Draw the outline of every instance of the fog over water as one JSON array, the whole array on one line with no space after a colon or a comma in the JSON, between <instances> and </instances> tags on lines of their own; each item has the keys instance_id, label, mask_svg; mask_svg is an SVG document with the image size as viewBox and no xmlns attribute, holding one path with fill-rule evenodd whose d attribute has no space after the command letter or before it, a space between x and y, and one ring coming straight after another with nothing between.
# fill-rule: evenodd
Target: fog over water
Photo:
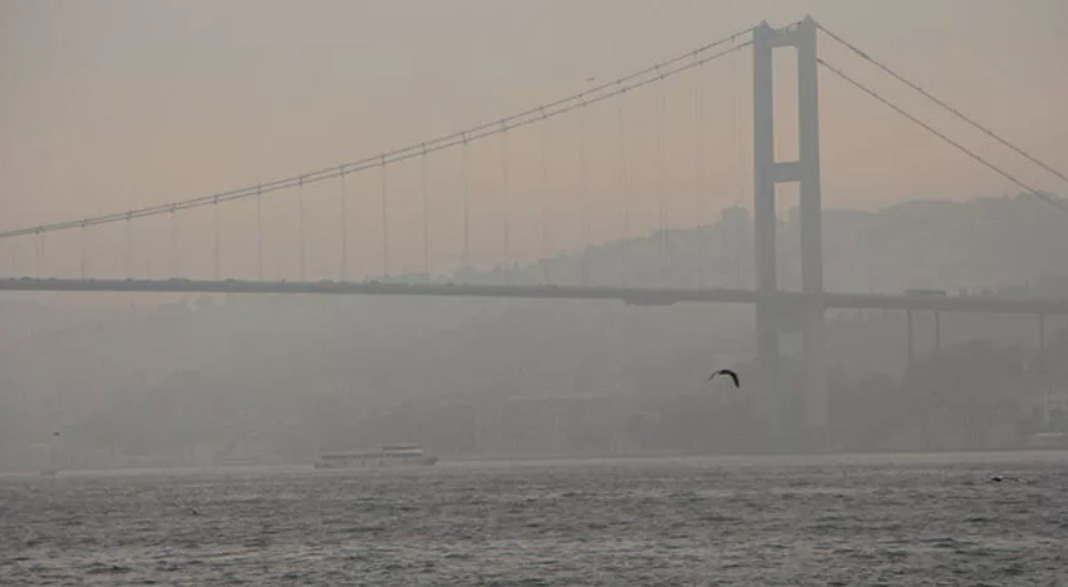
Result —
<instances>
[{"instance_id":1,"label":"fog over water","mask_svg":"<svg viewBox=\"0 0 1068 587\"><path fill-rule=\"evenodd\" d=\"M100 1L89 4L0 0L0 507L0 576L17 584L251 583L402 584L1059 584L1063 581L1065 456L1068 445L1068 124L1068 8L1057 0L923 2L622 0L499 2ZM759 35L817 50L774 49L768 110L760 110ZM336 282L406 285L443 295L323 295ZM320 294L234 293L242 288L307 286ZM495 287L518 296L452 296L462 285ZM152 292L205 281L223 292ZM820 288L807 286L815 257L823 264ZM708 376L721 368L739 373L741 385ZM106 291L44 291L77 285Z\"/></svg>"}]
</instances>

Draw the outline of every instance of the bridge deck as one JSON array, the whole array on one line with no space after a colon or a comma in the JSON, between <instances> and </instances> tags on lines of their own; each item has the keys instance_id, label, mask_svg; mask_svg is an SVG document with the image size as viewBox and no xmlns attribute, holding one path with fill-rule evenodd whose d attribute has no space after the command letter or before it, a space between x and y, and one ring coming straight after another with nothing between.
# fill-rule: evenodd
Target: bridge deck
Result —
<instances>
[{"instance_id":1,"label":"bridge deck","mask_svg":"<svg viewBox=\"0 0 1068 587\"><path fill-rule=\"evenodd\" d=\"M668 305L691 302L755 303L758 295L750 290L715 288L638 288L607 286L433 284L417 284L378 282L338 282L330 281L308 282L230 280L222 281L176 279L164 280L58 279L0 278L0 291L49 292L145 292L354 295L522 298L532 299L615 300L638 305ZM890 309L1011 314L1068 314L1068 300L1006 299L1002 298L846 293L824 293L824 306L829 309ZM788 304L801 303L805 296L799 292L784 291L775 294L775 300Z\"/></svg>"}]
</instances>

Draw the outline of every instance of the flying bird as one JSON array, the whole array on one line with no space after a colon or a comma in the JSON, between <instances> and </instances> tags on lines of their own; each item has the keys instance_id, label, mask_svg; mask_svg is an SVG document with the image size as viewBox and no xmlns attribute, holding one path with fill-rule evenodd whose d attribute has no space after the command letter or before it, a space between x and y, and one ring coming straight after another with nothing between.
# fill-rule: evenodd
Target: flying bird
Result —
<instances>
[{"instance_id":1,"label":"flying bird","mask_svg":"<svg viewBox=\"0 0 1068 587\"><path fill-rule=\"evenodd\" d=\"M718 375L726 375L730 377L733 381L736 388L740 388L740 382L739 377L736 372L732 370L724 368L717 371L710 375L709 380L711 380Z\"/></svg>"}]
</instances>

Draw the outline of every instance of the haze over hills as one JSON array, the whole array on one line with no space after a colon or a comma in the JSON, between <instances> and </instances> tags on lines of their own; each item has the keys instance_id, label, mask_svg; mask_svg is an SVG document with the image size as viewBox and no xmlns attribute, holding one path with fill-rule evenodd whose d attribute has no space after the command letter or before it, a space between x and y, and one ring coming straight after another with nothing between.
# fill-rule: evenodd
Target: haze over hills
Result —
<instances>
[{"instance_id":1,"label":"haze over hills","mask_svg":"<svg viewBox=\"0 0 1068 587\"><path fill-rule=\"evenodd\" d=\"M759 422L750 421L746 401L709 388L705 378L712 367L744 366L751 356L752 316L748 306L696 304L649 308L602 302L253 296L188 298L140 313L118 304L86 310L7 295L0 303L0 468L42 467L53 430L61 430L67 466L307 461L319 448L412 439L451 455L631 453L662 450L709 452L756 450L764 445ZM875 212L828 210L824 215L827 290L896 292L916 287L1022 296L1068 298L1068 272L1062 266L1068 247L1063 221L1027 195L960 202L910 202ZM835 408L844 446L870 450L897 441L915 422L908 409L930 411L924 395L905 403L899 384L956 386L931 357L930 324L917 325L918 348L931 359L907 373L901 313L830 312L828 326ZM715 225L669 232L664 240L670 262L661 264L659 236L610 243L588 250L589 284L752 287L750 220L745 210L732 209ZM1034 362L1035 326L1027 317L946 316L942 328L944 360L960 367ZM993 383L987 395L999 407L983 430L1009 430L979 441L972 424L951 424L963 409L943 415L941 445L1015 442L1026 418L1034 430L1048 424L1034 422L1035 403L1026 392L1051 383L1026 380L1022 370L1017 378ZM582 264L574 253L508 271L470 272L441 281L579 283ZM779 230L781 288L796 289L797 216L788 213ZM1067 375L1057 373L1054 387L1064 389ZM963 406L979 405L958 389ZM1052 321L1046 332L1053 333L1063 325ZM967 346L972 338L992 342Z\"/></svg>"}]
</instances>

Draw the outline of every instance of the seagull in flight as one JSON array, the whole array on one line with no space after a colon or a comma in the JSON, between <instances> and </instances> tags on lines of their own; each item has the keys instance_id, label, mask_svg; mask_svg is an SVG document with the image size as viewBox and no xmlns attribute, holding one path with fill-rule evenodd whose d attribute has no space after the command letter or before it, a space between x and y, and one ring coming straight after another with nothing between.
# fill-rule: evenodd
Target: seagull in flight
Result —
<instances>
[{"instance_id":1,"label":"seagull in flight","mask_svg":"<svg viewBox=\"0 0 1068 587\"><path fill-rule=\"evenodd\" d=\"M732 370L724 368L712 373L708 379L711 380L718 375L726 375L730 377L733 381L736 388L740 388L740 382L739 377L736 372Z\"/></svg>"}]
</instances>

